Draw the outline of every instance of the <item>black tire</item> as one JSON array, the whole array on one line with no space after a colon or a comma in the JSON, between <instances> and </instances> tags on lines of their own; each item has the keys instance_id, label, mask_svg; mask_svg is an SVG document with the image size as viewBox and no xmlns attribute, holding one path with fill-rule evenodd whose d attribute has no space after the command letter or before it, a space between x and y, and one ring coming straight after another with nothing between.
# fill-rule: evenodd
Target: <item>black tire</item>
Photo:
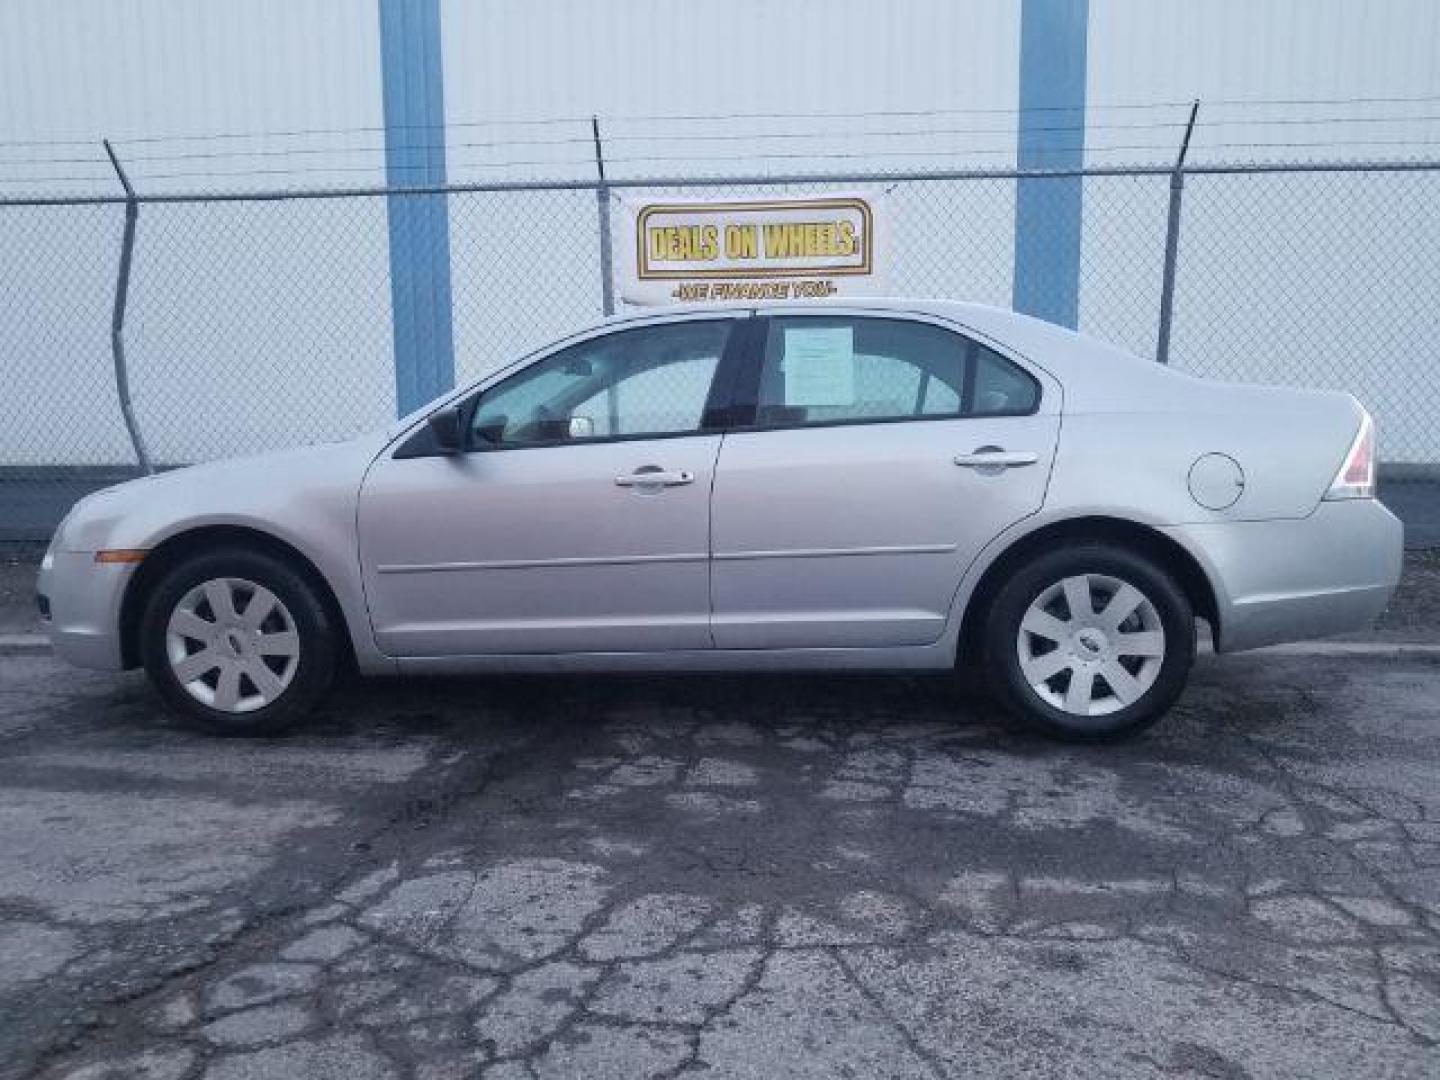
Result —
<instances>
[{"instance_id":1,"label":"black tire","mask_svg":"<svg viewBox=\"0 0 1440 1080\"><path fill-rule=\"evenodd\" d=\"M331 686L338 666L340 627L336 626L316 588L289 563L270 554L246 548L232 547L195 555L167 571L150 594L140 622L140 656L149 677L170 711L190 726L214 735L242 737L279 734L304 719ZM232 712L207 705L193 696L177 678L168 653L167 636L169 621L178 604L198 586L217 579L241 579L267 588L285 606L300 646L290 681L274 700L250 711Z\"/></svg>"},{"instance_id":2,"label":"black tire","mask_svg":"<svg viewBox=\"0 0 1440 1080\"><path fill-rule=\"evenodd\" d=\"M1145 555L1101 541L1084 541L1033 558L1014 572L994 597L984 624L984 666L994 694L1011 713L1033 729L1049 737L1074 742L1112 741L1135 735L1158 721L1182 692L1194 659L1196 644L1193 610L1186 594L1167 570ZM1022 669L1021 625L1034 603L1067 579L1086 576L1121 582L1136 588L1152 606L1144 614L1153 621L1156 616L1164 635L1164 656L1142 674L1154 681L1134 700L1102 715L1080 715L1058 706L1034 688ZM1064 648L1080 665L1056 673L1041 689L1063 700L1070 682L1082 670L1103 707L1114 707L1123 699L1108 687L1098 666L1091 673L1089 646L1077 636ZM1126 656L1126 671L1138 672L1146 659ZM1048 639L1026 635L1031 649ZM1104 592L1091 592L1095 605L1105 603ZM1105 658L1103 651L1093 663L1099 665ZM1069 619L1068 602L1060 602Z\"/></svg>"}]
</instances>

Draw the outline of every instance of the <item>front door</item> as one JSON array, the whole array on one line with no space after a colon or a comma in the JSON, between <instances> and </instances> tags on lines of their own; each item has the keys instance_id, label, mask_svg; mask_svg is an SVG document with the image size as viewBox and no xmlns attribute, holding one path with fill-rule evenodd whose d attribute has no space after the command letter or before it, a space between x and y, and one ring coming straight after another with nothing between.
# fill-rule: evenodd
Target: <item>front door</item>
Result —
<instances>
[{"instance_id":1,"label":"front door","mask_svg":"<svg viewBox=\"0 0 1440 1080\"><path fill-rule=\"evenodd\" d=\"M1058 389L1016 363L943 325L895 316L826 314L770 317L763 354L752 365L748 393L754 405L753 425L727 434L719 459L712 510L714 636L721 649L914 646L940 638L962 575L984 545L1009 526L1042 505L1058 431Z\"/></svg>"},{"instance_id":2,"label":"front door","mask_svg":"<svg viewBox=\"0 0 1440 1080\"><path fill-rule=\"evenodd\" d=\"M360 496L359 524L364 577L377 643L388 655L407 657L709 648L709 494L721 439L705 422L733 319L711 316L610 331L556 352L487 389L469 406L469 449L463 454L410 456L389 453L372 467Z\"/></svg>"}]
</instances>

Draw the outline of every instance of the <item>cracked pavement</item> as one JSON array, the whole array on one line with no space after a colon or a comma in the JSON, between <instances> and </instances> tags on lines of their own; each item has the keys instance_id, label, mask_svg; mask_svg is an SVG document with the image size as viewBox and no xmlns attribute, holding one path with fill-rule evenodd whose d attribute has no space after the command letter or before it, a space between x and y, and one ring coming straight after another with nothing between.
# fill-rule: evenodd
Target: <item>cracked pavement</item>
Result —
<instances>
[{"instance_id":1,"label":"cracked pavement","mask_svg":"<svg viewBox=\"0 0 1440 1080\"><path fill-rule=\"evenodd\" d=\"M141 678L75 672L44 656L0 659L0 1077L373 1078L1061 1076L1436 1076L1440 1067L1440 664L1422 659L1257 654L1202 660L1181 705L1147 738L1112 748L1059 747L1007 730L984 699L935 677L569 678L360 683L341 691L314 726L288 739L247 743L207 739L172 727Z\"/></svg>"}]
</instances>

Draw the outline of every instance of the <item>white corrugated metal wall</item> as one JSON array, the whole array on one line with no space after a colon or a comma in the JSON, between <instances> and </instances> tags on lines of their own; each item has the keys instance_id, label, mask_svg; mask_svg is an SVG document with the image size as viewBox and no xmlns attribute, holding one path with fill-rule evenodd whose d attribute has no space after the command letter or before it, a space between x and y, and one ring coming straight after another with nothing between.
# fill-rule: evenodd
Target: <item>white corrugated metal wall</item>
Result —
<instances>
[{"instance_id":1,"label":"white corrugated metal wall","mask_svg":"<svg viewBox=\"0 0 1440 1080\"><path fill-rule=\"evenodd\" d=\"M1380 417L1382 456L1390 462L1440 461L1434 410L1440 403L1434 372L1440 359L1440 328L1432 314L1440 302L1440 217L1428 209L1440 176L1193 177L1186 186L1171 362L1200 374L1329 387L1353 392ZM1165 113L1176 119L1190 98L1202 101L1190 162L1440 158L1440 5L1430 0L1205 0L1090 0L1089 95L1091 102L1177 102ZM1087 243L1111 248L1081 269L1081 329L1122 328L1130 284L1113 267L1132 266L1138 288L1159 269L1155 242L1092 221L1106 211L1099 198L1086 208ZM1117 110L1091 109L1087 162L1140 161L1137 151L1103 149L1146 142L1132 129L1099 127L1132 119ZM1165 145L1151 160L1170 161L1177 131L1160 129Z\"/></svg>"},{"instance_id":2,"label":"white corrugated metal wall","mask_svg":"<svg viewBox=\"0 0 1440 1080\"><path fill-rule=\"evenodd\" d=\"M183 0L10 0L0 12L0 193L119 192L99 140L110 136L142 192L288 184L384 183L378 33L374 5L285 0L198 4ZM375 425L394 415L383 205L376 205L363 231L307 221L292 208L233 208L220 212L147 206L139 228L129 326L133 396L159 461L218 456L296 440L288 431L328 434L306 402L335 400L335 386L360 382L369 392L356 406L356 423ZM127 462L131 451L116 408L109 348L109 318L122 215L118 207L0 212L0 275L8 284L0 342L0 462L7 464ZM194 430L181 434L166 413L188 409ZM290 150L302 150L303 176L270 171L298 166Z\"/></svg>"},{"instance_id":3,"label":"white corrugated metal wall","mask_svg":"<svg viewBox=\"0 0 1440 1080\"><path fill-rule=\"evenodd\" d=\"M600 115L613 176L1007 165L1014 160L1020 4L1011 0L923 0L885 5L859 0L733 0L725 5L440 0L450 180L593 176L587 117ZM97 140L114 137L137 185L146 191L380 184L385 176L377 0L239 0L219 6L175 0L12 0L0 10L0 193L116 190ZM1189 98L1205 102L1191 159L1430 156L1440 130L1440 5L1424 0L1356 4L1340 0L1089 0L1087 161L1169 161ZM341 217L296 208L145 211L134 299L136 394L143 414L196 398L224 400L204 436L157 447L157 455L206 456L272 444L313 428L310 402L337 384L361 387L357 416L368 423L392 412L383 202ZM102 213L55 231L57 247L33 251L33 228L0 231L0 260L47 266L11 275L13 311L45 311L45 319L12 319L4 337L0 430L6 460L124 459L123 433L102 425L77 447L50 387L76 382L106 400L108 278L119 214ZM517 256L533 280L545 275L550 240L590 221L578 210L479 205L452 215L458 370L469 374L498 362L506 351L560 330L596 298L541 304L507 287L517 255L496 245L525 236L539 254ZM1144 350L1149 329L1134 321L1134 290L1154 292L1159 256L1150 227L1106 234L1116 208L1103 195L1087 204L1080 324ZM1227 298L1184 293L1177 311L1176 359L1200 367L1211 346L1233 353L1275 329L1244 320L1216 330L1201 308ZM986 263L1005 263L1010 236L1001 199L984 231ZM1185 244L1195 251L1225 246L1198 211L1186 220ZM1305 378L1305 348L1275 360L1287 377ZM558 268L558 289L590 290L586 272ZM1225 288L1224 274L1195 274L1188 287ZM281 383L291 388L281 400L255 391ZM1337 250L1325 272L1343 274L1345 253ZM177 304L206 314L176 320ZM73 311L86 328L57 326ZM588 232L578 258L594 261ZM102 240L103 259L80 252Z\"/></svg>"}]
</instances>

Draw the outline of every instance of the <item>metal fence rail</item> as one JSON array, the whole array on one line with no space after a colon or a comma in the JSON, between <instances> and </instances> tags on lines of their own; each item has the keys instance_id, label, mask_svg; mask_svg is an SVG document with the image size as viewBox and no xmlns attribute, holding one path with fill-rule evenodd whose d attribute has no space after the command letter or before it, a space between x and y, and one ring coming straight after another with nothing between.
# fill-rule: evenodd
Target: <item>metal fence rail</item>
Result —
<instances>
[{"instance_id":1,"label":"metal fence rail","mask_svg":"<svg viewBox=\"0 0 1440 1080\"><path fill-rule=\"evenodd\" d=\"M1032 172L986 170L673 178L614 177L588 182L470 184L439 188L145 194L0 200L0 536L45 535L75 493L156 462L159 467L343 437L393 420L396 406L386 214L388 198L444 198L448 205L456 379L469 380L601 314L609 303L610 193L639 188L671 195L775 195L837 186L887 191L894 293L1011 303L1017 183L1083 185L1078 328L1204 377L1336 388L1355 393L1380 421L1382 456L1392 474L1440 473L1440 214L1440 162L1330 163L1118 168Z\"/></svg>"}]
</instances>

